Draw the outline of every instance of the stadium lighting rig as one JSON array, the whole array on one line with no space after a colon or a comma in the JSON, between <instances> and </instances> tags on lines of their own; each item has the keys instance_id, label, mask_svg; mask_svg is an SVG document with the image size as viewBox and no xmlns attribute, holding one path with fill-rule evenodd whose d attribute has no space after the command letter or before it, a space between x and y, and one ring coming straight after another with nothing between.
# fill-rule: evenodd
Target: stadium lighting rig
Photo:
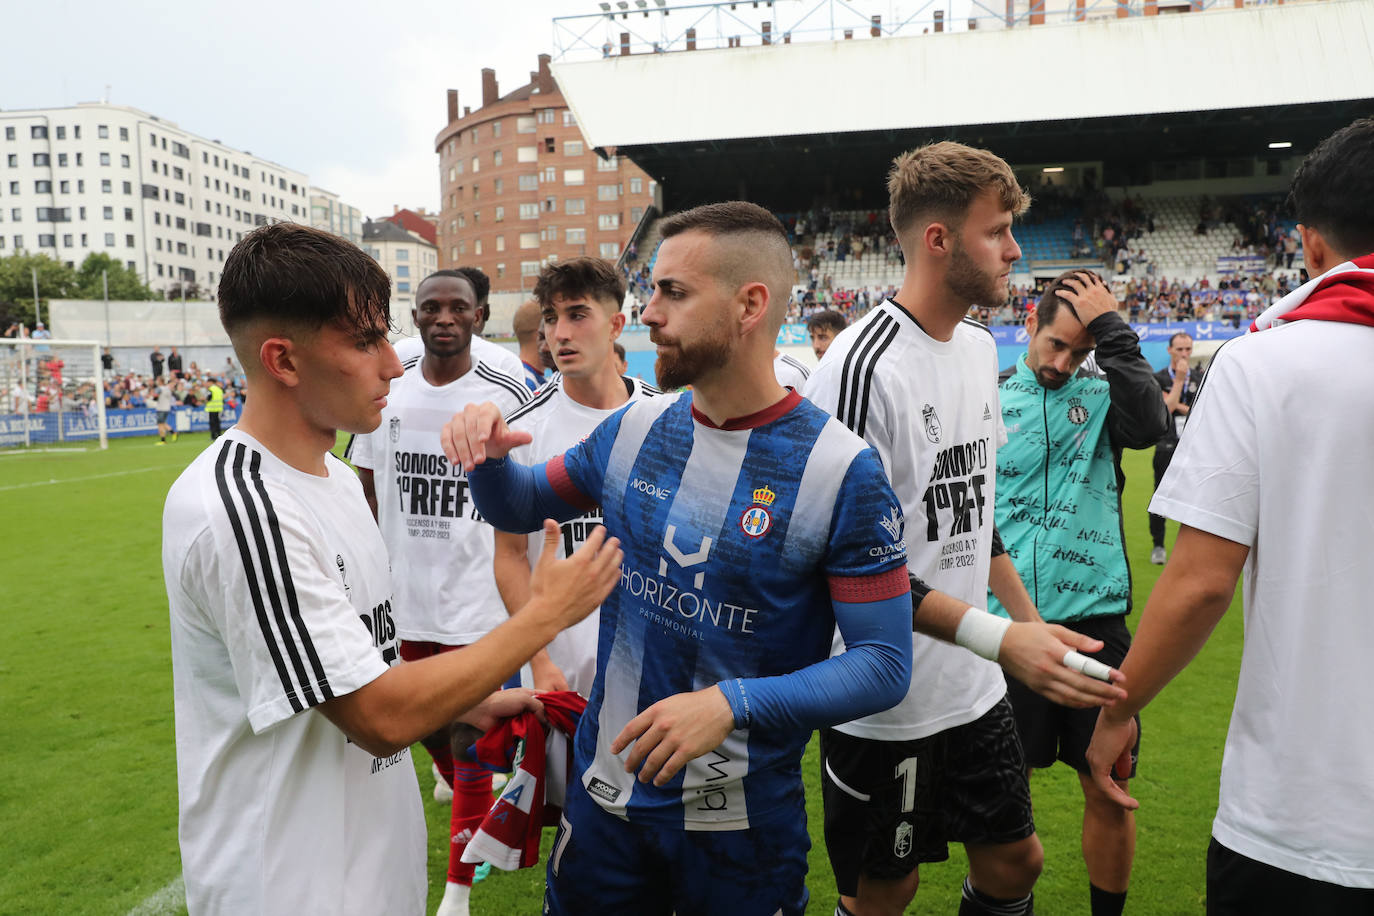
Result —
<instances>
[{"instance_id":1,"label":"stadium lighting rig","mask_svg":"<svg viewBox=\"0 0 1374 916\"><path fill-rule=\"evenodd\" d=\"M1291 141L1276 141L1268 143L1268 148L1272 150L1285 149L1291 148L1293 145Z\"/></svg>"}]
</instances>

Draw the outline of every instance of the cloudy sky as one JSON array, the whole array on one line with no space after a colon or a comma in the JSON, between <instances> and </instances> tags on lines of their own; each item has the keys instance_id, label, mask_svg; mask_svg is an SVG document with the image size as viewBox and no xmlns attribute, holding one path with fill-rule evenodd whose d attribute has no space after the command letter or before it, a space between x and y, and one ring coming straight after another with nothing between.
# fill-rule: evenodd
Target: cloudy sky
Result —
<instances>
[{"instance_id":1,"label":"cloudy sky","mask_svg":"<svg viewBox=\"0 0 1374 916\"><path fill-rule=\"evenodd\" d=\"M460 105L480 105L480 69L494 67L503 93L526 83L540 53L554 53L553 17L597 12L597 0L417 0L308 2L304 0L43 0L6 4L2 19L7 51L0 58L0 109L64 106L103 99L147 111L191 131L306 172L315 185L332 190L370 216L389 215L394 205L435 208L439 197L434 137L446 122L446 89L459 89ZM891 16L900 13L900 3L854 3ZM815 2L778 1L798 10L814 8Z\"/></svg>"}]
</instances>

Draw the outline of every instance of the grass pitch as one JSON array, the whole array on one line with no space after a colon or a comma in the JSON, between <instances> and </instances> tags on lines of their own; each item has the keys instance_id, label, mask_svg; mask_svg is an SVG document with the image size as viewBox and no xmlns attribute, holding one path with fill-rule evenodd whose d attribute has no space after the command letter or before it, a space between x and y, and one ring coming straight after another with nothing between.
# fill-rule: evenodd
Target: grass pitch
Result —
<instances>
[{"instance_id":1,"label":"grass pitch","mask_svg":"<svg viewBox=\"0 0 1374 916\"><path fill-rule=\"evenodd\" d=\"M172 481L209 440L203 432L159 448L153 439L112 440L108 451L0 454L0 585L7 650L0 657L0 837L0 914L105 914L185 912L158 894L179 876L169 637L160 563L160 521L164 496ZM1140 772L1131 789L1142 801L1137 852L1128 912L1152 914L1202 913L1205 850L1215 806L1221 752L1238 669L1241 629L1238 596L1204 652L1145 713ZM1046 849L1046 869L1036 889L1038 913L1087 913L1087 879L1079 849L1080 793L1074 773L1059 766L1036 774L1032 783L1037 825ZM1138 612L1161 569L1150 565L1145 511L1151 480L1148 452L1127 452L1125 509ZM474 914L539 913L543 867L512 873L495 872L472 892ZM804 764L813 844L810 854L811 912L826 913L834 906L835 890L821 837L817 767L814 741ZM430 827L430 913L441 895L447 856L447 810L430 799L429 759L417 744L414 755ZM966 865L961 849L953 847L950 862L922 868L922 887L910 912L952 913Z\"/></svg>"}]
</instances>

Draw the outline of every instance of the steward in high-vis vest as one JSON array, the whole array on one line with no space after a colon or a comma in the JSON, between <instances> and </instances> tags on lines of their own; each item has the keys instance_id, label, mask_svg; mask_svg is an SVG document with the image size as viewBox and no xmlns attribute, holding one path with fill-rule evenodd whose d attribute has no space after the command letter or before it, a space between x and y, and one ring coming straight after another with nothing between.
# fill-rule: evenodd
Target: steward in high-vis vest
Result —
<instances>
[{"instance_id":1,"label":"steward in high-vis vest","mask_svg":"<svg viewBox=\"0 0 1374 916\"><path fill-rule=\"evenodd\" d=\"M997 450L995 525L1042 618L1103 641L1102 650L1086 654L1111 667L1119 667L1131 640L1123 618L1131 607L1131 575L1122 532L1121 491L1124 479L1120 463L1122 448L1149 448L1167 431L1170 422L1162 392L1135 333L1117 313L1118 305L1105 283L1092 272L1070 272L1056 278L1027 319L1028 350L1002 379L999 395L1008 442ZM1089 778L1085 755L1099 710L1059 707L1008 676L1008 693L1030 767L1044 768L1060 760L1078 770L1085 795L1084 845L1093 913L1121 912L1133 859L1135 824L1130 813L1111 803ZM989 611L1006 614L991 594ZM1134 772L1134 753L1130 774L1118 773L1122 787Z\"/></svg>"},{"instance_id":2,"label":"steward in high-vis vest","mask_svg":"<svg viewBox=\"0 0 1374 916\"><path fill-rule=\"evenodd\" d=\"M209 386L209 397L205 406L212 442L221 435L221 418L224 407L224 391L217 380L211 379Z\"/></svg>"}]
</instances>

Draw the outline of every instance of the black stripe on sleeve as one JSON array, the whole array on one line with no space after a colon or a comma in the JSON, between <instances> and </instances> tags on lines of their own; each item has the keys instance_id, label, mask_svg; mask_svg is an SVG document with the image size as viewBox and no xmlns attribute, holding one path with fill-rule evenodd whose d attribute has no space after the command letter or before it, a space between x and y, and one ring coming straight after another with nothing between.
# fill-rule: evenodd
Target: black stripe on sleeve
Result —
<instances>
[{"instance_id":1,"label":"black stripe on sleeve","mask_svg":"<svg viewBox=\"0 0 1374 916\"><path fill-rule=\"evenodd\" d=\"M481 377L506 389L517 399L517 403L522 405L531 399L532 393L523 381L515 379L498 370L494 370L478 361L475 372Z\"/></svg>"},{"instance_id":2,"label":"black stripe on sleeve","mask_svg":"<svg viewBox=\"0 0 1374 916\"><path fill-rule=\"evenodd\" d=\"M540 389L531 400L513 410L504 418L506 423L509 424L529 415L538 408L550 402L557 392L557 387L546 387Z\"/></svg>"},{"instance_id":3,"label":"black stripe on sleeve","mask_svg":"<svg viewBox=\"0 0 1374 916\"><path fill-rule=\"evenodd\" d=\"M876 368L886 350L899 333L899 327L894 323L893 327L883 337L873 354L864 374L862 384L862 396L858 418L858 427L855 434L864 437L866 430L866 422L869 409L871 390Z\"/></svg>"},{"instance_id":4,"label":"black stripe on sleeve","mask_svg":"<svg viewBox=\"0 0 1374 916\"><path fill-rule=\"evenodd\" d=\"M334 696L329 686L327 674L314 647L310 633L302 618L278 519L259 472L261 455L254 451L250 468L252 480L265 512L277 559L278 567L291 621L295 631L295 637L310 664L312 675L311 682L318 686L324 700L330 700ZM308 698L312 689L306 682L306 692ZM295 644L288 638L288 648L294 648Z\"/></svg>"},{"instance_id":5,"label":"black stripe on sleeve","mask_svg":"<svg viewBox=\"0 0 1374 916\"><path fill-rule=\"evenodd\" d=\"M260 567L266 595L269 600L279 642L284 646L294 674L309 707L321 702L316 697L298 647L292 637L286 614L281 585L272 570L272 556L267 543L262 516L267 513L255 506L243 464L247 449L240 444L233 463L232 476L244 507ZM253 451L251 471L255 476L260 463L260 455ZM295 597L293 589L289 601L294 603Z\"/></svg>"},{"instance_id":6,"label":"black stripe on sleeve","mask_svg":"<svg viewBox=\"0 0 1374 916\"><path fill-rule=\"evenodd\" d=\"M781 358L783 361L799 371L802 375L803 379L809 378L810 372L808 368L803 363L787 354L782 354Z\"/></svg>"},{"instance_id":7,"label":"black stripe on sleeve","mask_svg":"<svg viewBox=\"0 0 1374 916\"><path fill-rule=\"evenodd\" d=\"M237 543L249 591L261 633L282 685L283 691L294 712L301 712L304 708L292 683L266 610L259 582L259 568L248 542L241 519L228 483L225 467L231 448L237 450L236 467L241 468L244 446L227 439L215 464L216 484Z\"/></svg>"},{"instance_id":8,"label":"black stripe on sleeve","mask_svg":"<svg viewBox=\"0 0 1374 916\"><path fill-rule=\"evenodd\" d=\"M879 355L896 336L899 329L896 320L889 315L883 314L863 330L846 355L842 375L841 389L836 417L854 432L862 437L866 424L866 413L873 369Z\"/></svg>"}]
</instances>

